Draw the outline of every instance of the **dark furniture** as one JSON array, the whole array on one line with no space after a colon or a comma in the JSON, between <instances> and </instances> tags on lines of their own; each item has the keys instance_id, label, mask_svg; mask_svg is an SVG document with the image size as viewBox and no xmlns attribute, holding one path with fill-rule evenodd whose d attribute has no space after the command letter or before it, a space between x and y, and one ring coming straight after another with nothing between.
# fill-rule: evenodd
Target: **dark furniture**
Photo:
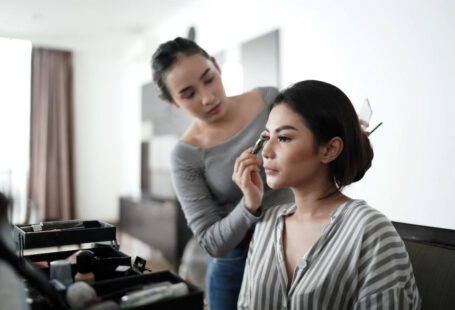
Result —
<instances>
[{"instance_id":1,"label":"dark furniture","mask_svg":"<svg viewBox=\"0 0 455 310\"><path fill-rule=\"evenodd\" d=\"M120 278L108 281L101 281L93 284L93 286L99 296L103 297L108 296L117 303L125 292L132 289L131 288L150 285L165 281L169 281L173 284L183 282L187 284L189 290L188 294L175 298L167 299L156 302L152 304L148 304L131 308L133 310L137 310L141 309L148 310L185 310L189 309L200 310L204 310L203 299L203 293L199 288L188 282L182 279L177 274L167 271Z\"/></svg>"},{"instance_id":2,"label":"dark furniture","mask_svg":"<svg viewBox=\"0 0 455 310\"><path fill-rule=\"evenodd\" d=\"M188 240L191 238L192 234L186 223L182 210L177 200L172 198L161 198L154 196L143 196L139 198L125 197L120 197L120 208L119 227L120 231L124 232L161 251L166 259L178 270L184 248Z\"/></svg>"},{"instance_id":3,"label":"dark furniture","mask_svg":"<svg viewBox=\"0 0 455 310\"><path fill-rule=\"evenodd\" d=\"M438 310L439 309L455 309L455 230L408 224L397 222L392 222L403 239L409 254L417 284L422 300L422 309Z\"/></svg>"}]
</instances>

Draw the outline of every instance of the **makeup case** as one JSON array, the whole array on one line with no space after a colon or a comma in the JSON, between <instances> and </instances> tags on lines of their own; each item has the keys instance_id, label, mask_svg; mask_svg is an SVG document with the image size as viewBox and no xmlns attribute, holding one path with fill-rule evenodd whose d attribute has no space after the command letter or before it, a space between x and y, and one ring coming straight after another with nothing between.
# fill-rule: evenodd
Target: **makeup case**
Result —
<instances>
[{"instance_id":1,"label":"makeup case","mask_svg":"<svg viewBox=\"0 0 455 310\"><path fill-rule=\"evenodd\" d=\"M68 221L61 221L43 222L39 224L14 225L14 237L19 256L27 259L39 269L42 269L45 273L49 272L49 265L51 261L65 259L78 252L79 248L67 250L25 255L26 250L50 248L54 249L62 246L71 245L82 245L90 243L90 247L84 247L83 250L89 250L94 253L93 271L97 280L107 279L125 275L125 272L117 274L116 269L120 266L131 266L131 257L119 250L119 246L116 240L116 227L102 221L87 221L72 220ZM73 276L76 271L75 264L72 264Z\"/></svg>"},{"instance_id":2,"label":"makeup case","mask_svg":"<svg viewBox=\"0 0 455 310\"><path fill-rule=\"evenodd\" d=\"M120 251L116 238L116 227L102 221L84 221L72 220L70 221L61 221L43 222L39 224L14 225L13 230L14 239L20 257L25 259L43 272L49 279L49 265L51 261L65 259L79 251L78 249L55 251L56 247L91 243L90 247L84 247L83 250L91 250L95 256L93 263L93 272L95 276L95 282L91 284L99 296L118 303L123 295L130 293L160 282L169 282L173 284L184 282L188 287L188 293L183 296L165 299L152 304L128 308L129 309L188 309L203 310L203 292L195 286L169 271L144 273L146 261L137 256L133 264L130 256ZM31 287L28 294L33 301L30 305L33 310L48 309L55 309ZM34 249L44 250L51 247L54 251L35 254L28 254ZM77 271L76 264L71 264L73 278ZM61 290L60 294L64 297L65 292Z\"/></svg>"}]
</instances>

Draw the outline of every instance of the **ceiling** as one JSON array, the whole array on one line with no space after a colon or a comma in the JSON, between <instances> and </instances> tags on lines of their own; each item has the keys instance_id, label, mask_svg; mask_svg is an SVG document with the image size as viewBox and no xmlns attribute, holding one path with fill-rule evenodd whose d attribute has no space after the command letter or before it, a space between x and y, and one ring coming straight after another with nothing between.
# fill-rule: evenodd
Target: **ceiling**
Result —
<instances>
[{"instance_id":1,"label":"ceiling","mask_svg":"<svg viewBox=\"0 0 455 310\"><path fill-rule=\"evenodd\" d=\"M191 0L69 0L0 0L0 36L35 40L57 40L61 39L70 40L76 40L84 38L113 37L125 37L146 34L170 16L176 14L195 1Z\"/></svg>"}]
</instances>

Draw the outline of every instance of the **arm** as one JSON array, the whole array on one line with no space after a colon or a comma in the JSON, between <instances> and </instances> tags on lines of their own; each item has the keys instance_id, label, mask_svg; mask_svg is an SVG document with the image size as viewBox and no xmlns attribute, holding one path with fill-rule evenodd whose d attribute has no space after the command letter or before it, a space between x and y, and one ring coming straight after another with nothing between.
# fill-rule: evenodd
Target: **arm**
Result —
<instances>
[{"instance_id":1,"label":"arm","mask_svg":"<svg viewBox=\"0 0 455 310\"><path fill-rule=\"evenodd\" d=\"M420 297L418 292L409 257L405 247L400 237L391 223L384 216L369 224L366 228L363 238L359 269L359 280L358 299L353 308L358 309L420 309L421 303Z\"/></svg>"},{"instance_id":2,"label":"arm","mask_svg":"<svg viewBox=\"0 0 455 310\"><path fill-rule=\"evenodd\" d=\"M203 164L196 159L188 158L187 154L182 154L177 151L173 153L172 162L172 179L176 193L190 228L203 248L212 256L216 257L221 256L229 250L238 245L251 225L258 221L260 217L254 216L244 207L242 199L236 206L225 206L234 208L228 215L222 214L222 208L214 199L208 187L204 177Z\"/></svg>"}]
</instances>

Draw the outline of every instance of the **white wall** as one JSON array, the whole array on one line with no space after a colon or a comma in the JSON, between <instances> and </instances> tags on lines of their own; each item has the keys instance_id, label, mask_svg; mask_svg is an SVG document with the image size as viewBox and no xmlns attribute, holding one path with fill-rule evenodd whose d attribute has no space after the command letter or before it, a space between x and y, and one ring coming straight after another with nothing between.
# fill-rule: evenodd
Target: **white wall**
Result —
<instances>
[{"instance_id":1,"label":"white wall","mask_svg":"<svg viewBox=\"0 0 455 310\"><path fill-rule=\"evenodd\" d=\"M118 203L120 195L137 194L139 190L140 140L140 86L150 79L146 64L135 58L134 43L114 40L110 41L104 40L100 42L93 42L83 47L79 47L74 50L75 90L76 166L77 178L76 187L78 212L77 217L85 219L99 219L114 221L118 220Z\"/></svg>"},{"instance_id":2,"label":"white wall","mask_svg":"<svg viewBox=\"0 0 455 310\"><path fill-rule=\"evenodd\" d=\"M382 1L230 1L225 4L202 0L169 20L151 33L161 41L168 40L178 35L185 36L190 25L196 26L198 42L212 54L231 47L276 28L281 29L281 57L282 71L281 84L285 86L303 79L318 79L330 82L340 87L359 106L365 97L369 98L374 111L372 125L382 120L385 124L371 137L375 152L373 166L362 181L348 189L348 193L353 197L366 199L370 204L383 212L393 220L455 229L455 210L452 206L451 193L455 171L450 161L455 150L455 132L451 125L451 116L455 114L455 94L451 91L455 83L455 37L453 33L455 22L452 16L455 11L455 2L439 0L433 1L390 0Z\"/></svg>"},{"instance_id":3,"label":"white wall","mask_svg":"<svg viewBox=\"0 0 455 310\"><path fill-rule=\"evenodd\" d=\"M78 214L79 218L117 220L119 195L137 193L139 189L140 107L140 86L150 79L148 60L157 44L178 35L185 36L190 25L196 26L198 42L212 54L225 50L277 28L281 29L281 85L285 86L303 79L319 79L331 82L345 91L355 104L360 104L365 97L369 98L374 111L373 124L383 120L384 125L371 137L376 153L372 168L361 182L348 190L352 196L363 198L394 220L455 229L455 224L451 220L455 215L451 203L451 191L455 172L450 160L455 150L455 132L451 126L450 117L455 114L455 96L451 89L455 83L455 37L453 33L455 21L451 16L455 10L455 1L433 0L313 1L231 0L224 3L220 1L200 0L177 13L145 36L127 39L105 38L80 38L81 42L75 42L68 37L55 40L40 40L36 38L25 38L44 46L68 49L74 51L77 196Z\"/></svg>"}]
</instances>

